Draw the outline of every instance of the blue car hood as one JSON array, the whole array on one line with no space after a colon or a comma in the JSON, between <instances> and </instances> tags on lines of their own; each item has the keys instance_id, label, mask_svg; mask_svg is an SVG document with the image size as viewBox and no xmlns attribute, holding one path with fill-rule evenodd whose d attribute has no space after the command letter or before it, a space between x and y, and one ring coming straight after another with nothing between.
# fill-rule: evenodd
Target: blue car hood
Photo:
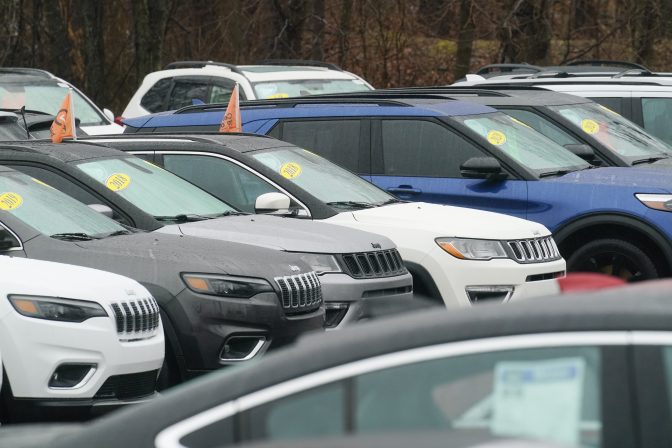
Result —
<instances>
[{"instance_id":1,"label":"blue car hood","mask_svg":"<svg viewBox=\"0 0 672 448\"><path fill-rule=\"evenodd\" d=\"M542 180L542 182L551 182L573 184L592 185L639 188L643 192L649 192L654 193L658 192L667 193L672 192L672 171L656 169L639 169L624 167L607 167L573 172L563 176L555 178Z\"/></svg>"}]
</instances>

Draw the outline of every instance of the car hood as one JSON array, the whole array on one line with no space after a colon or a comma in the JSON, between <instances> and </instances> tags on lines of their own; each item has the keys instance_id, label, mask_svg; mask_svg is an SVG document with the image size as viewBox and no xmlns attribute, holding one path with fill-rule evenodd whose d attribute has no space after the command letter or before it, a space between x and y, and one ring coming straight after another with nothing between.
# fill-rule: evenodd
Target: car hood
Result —
<instances>
[{"instance_id":1,"label":"car hood","mask_svg":"<svg viewBox=\"0 0 672 448\"><path fill-rule=\"evenodd\" d=\"M354 219L359 222L370 224L378 223L382 226L402 228L410 232L421 230L428 231L436 237L451 237L474 238L503 240L508 239L519 239L550 235L550 231L541 224L534 222L506 215L467 208L418 202L395 204L352 212Z\"/></svg>"},{"instance_id":2,"label":"car hood","mask_svg":"<svg viewBox=\"0 0 672 448\"><path fill-rule=\"evenodd\" d=\"M604 168L592 169L573 172L563 176L555 178L544 179L542 182L549 182L564 183L621 187L634 187L640 189L642 193L669 192L672 190L672 171L660 169L636 169L625 167L606 167Z\"/></svg>"},{"instance_id":3,"label":"car hood","mask_svg":"<svg viewBox=\"0 0 672 448\"><path fill-rule=\"evenodd\" d=\"M188 236L236 242L277 250L292 252L326 253L333 254L371 251L373 248L390 249L396 246L386 237L372 233L330 224L308 220L260 215L243 215L226 217L183 224L166 226L156 231L164 233L181 233Z\"/></svg>"},{"instance_id":4,"label":"car hood","mask_svg":"<svg viewBox=\"0 0 672 448\"><path fill-rule=\"evenodd\" d=\"M311 271L310 267L292 254L244 244L196 238L182 235L173 235L151 232L117 236L98 240L75 242L76 246L83 250L73 253L69 251L70 257L76 257L77 261L63 260L71 263L94 267L130 276L136 280L140 277L145 281L150 281L170 271L183 272L206 272L269 278Z\"/></svg>"}]
</instances>

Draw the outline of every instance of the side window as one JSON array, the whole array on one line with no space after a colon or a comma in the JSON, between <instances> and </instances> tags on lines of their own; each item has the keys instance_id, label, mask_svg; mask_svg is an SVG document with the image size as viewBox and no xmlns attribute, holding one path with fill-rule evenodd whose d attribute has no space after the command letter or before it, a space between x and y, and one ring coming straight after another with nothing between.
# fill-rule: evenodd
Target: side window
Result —
<instances>
[{"instance_id":1,"label":"side window","mask_svg":"<svg viewBox=\"0 0 672 448\"><path fill-rule=\"evenodd\" d=\"M672 98L641 98L642 105L643 121L644 127L648 132L669 144L672 144L672 128L669 117L672 116Z\"/></svg>"},{"instance_id":2,"label":"side window","mask_svg":"<svg viewBox=\"0 0 672 448\"><path fill-rule=\"evenodd\" d=\"M444 177L461 178L459 166L471 157L484 157L483 153L473 144L441 125L433 122L421 120L382 120L382 148L384 163L384 174L394 176Z\"/></svg>"},{"instance_id":3,"label":"side window","mask_svg":"<svg viewBox=\"0 0 672 448\"><path fill-rule=\"evenodd\" d=\"M33 166L19 165L7 165L16 170L24 173L58 190L87 205L104 203L102 200L72 181L50 170ZM112 218L126 225L133 225L126 219L115 212Z\"/></svg>"},{"instance_id":4,"label":"side window","mask_svg":"<svg viewBox=\"0 0 672 448\"><path fill-rule=\"evenodd\" d=\"M283 122L282 127L282 140L289 142L318 154L331 161L354 172L360 171L358 166L360 142L360 120L331 120L320 121L311 120L305 121Z\"/></svg>"},{"instance_id":5,"label":"side window","mask_svg":"<svg viewBox=\"0 0 672 448\"><path fill-rule=\"evenodd\" d=\"M189 181L227 203L245 212L254 213L254 207L256 199L259 195L270 192L277 192L276 188L238 165L227 160L210 156L175 154L164 154L163 159L164 168Z\"/></svg>"},{"instance_id":6,"label":"side window","mask_svg":"<svg viewBox=\"0 0 672 448\"><path fill-rule=\"evenodd\" d=\"M226 103L230 100L231 94L235 86L235 82L234 81L222 78L217 78L214 82L211 89L210 96L207 103ZM243 93L241 90L241 99L243 99Z\"/></svg>"},{"instance_id":7,"label":"side window","mask_svg":"<svg viewBox=\"0 0 672 448\"><path fill-rule=\"evenodd\" d=\"M616 97L598 97L594 98L588 98L604 106L617 113L622 115L623 111L623 107L622 105L623 99Z\"/></svg>"},{"instance_id":8,"label":"side window","mask_svg":"<svg viewBox=\"0 0 672 448\"><path fill-rule=\"evenodd\" d=\"M140 104L144 108L150 112L154 113L166 110L164 107L164 103L172 82L172 78L165 78L160 80L152 86L142 98Z\"/></svg>"},{"instance_id":9,"label":"side window","mask_svg":"<svg viewBox=\"0 0 672 448\"><path fill-rule=\"evenodd\" d=\"M580 144L581 142L545 118L535 113L525 110L504 109L501 111L507 114L526 124L555 142L561 145L574 144Z\"/></svg>"},{"instance_id":10,"label":"side window","mask_svg":"<svg viewBox=\"0 0 672 448\"><path fill-rule=\"evenodd\" d=\"M209 101L208 93L209 89L209 85L203 81L197 81L190 79L185 79L175 78L174 87L170 94L167 110L175 110L193 104L192 100L196 99L204 103Z\"/></svg>"},{"instance_id":11,"label":"side window","mask_svg":"<svg viewBox=\"0 0 672 448\"><path fill-rule=\"evenodd\" d=\"M524 349L467 355L415 363L377 371L291 395L253 408L244 415L249 437L253 439L278 440L320 437L349 433L384 433L430 430L478 432L484 436L538 439L569 446L600 446L602 438L601 401L601 353L598 347L563 347ZM297 415L301 415L301 425L296 424Z\"/></svg>"}]
</instances>

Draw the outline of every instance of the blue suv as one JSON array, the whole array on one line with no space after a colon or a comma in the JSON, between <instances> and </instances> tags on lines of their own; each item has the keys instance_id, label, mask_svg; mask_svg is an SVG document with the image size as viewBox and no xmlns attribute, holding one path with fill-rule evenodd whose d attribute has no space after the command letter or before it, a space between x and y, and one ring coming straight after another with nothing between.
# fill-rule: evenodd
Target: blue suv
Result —
<instances>
[{"instance_id":1,"label":"blue suv","mask_svg":"<svg viewBox=\"0 0 672 448\"><path fill-rule=\"evenodd\" d=\"M247 103L241 110L245 131L271 135L311 150L351 170L403 199L464 206L508 214L540 222L552 230L570 270L602 272L633 280L672 275L672 174L665 170L621 168L595 168L576 155L514 118L487 106L452 100L424 98L390 99L301 98L297 99ZM218 128L225 105L186 107L176 112L128 120L126 132L211 131Z\"/></svg>"}]
</instances>

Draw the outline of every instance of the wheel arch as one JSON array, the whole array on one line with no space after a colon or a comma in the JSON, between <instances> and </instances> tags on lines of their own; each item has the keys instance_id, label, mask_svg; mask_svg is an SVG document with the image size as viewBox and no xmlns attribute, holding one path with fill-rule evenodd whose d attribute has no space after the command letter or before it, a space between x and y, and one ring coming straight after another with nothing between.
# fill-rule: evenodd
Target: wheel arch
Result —
<instances>
[{"instance_id":1,"label":"wheel arch","mask_svg":"<svg viewBox=\"0 0 672 448\"><path fill-rule=\"evenodd\" d=\"M424 266L417 263L405 261L405 264L409 272L413 278L413 283L414 293L420 292L430 300L445 305L445 303L439 290L431 275ZM418 282L422 283L420 287L418 287Z\"/></svg>"},{"instance_id":2,"label":"wheel arch","mask_svg":"<svg viewBox=\"0 0 672 448\"><path fill-rule=\"evenodd\" d=\"M664 275L672 274L672 244L659 229L637 217L625 214L613 213L605 213L603 214L594 214L580 217L564 224L554 232L554 238L563 256L567 259L582 242L595 237L611 237L645 245L654 255L656 259L654 261Z\"/></svg>"}]
</instances>

